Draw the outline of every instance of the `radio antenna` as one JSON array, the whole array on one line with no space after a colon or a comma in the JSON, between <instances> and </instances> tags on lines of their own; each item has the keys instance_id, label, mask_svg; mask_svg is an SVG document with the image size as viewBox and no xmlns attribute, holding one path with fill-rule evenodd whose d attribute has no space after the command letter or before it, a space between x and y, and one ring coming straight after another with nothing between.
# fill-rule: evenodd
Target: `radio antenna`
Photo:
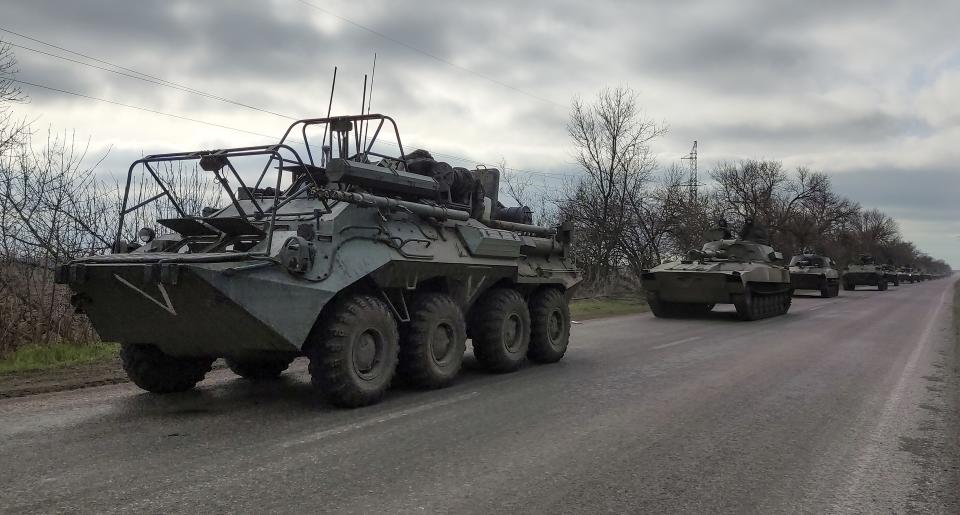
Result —
<instances>
[{"instance_id":1,"label":"radio antenna","mask_svg":"<svg viewBox=\"0 0 960 515\"><path fill-rule=\"evenodd\" d=\"M360 158L361 153L361 141L363 130L363 120L361 119L356 125L356 130L354 134L354 137L357 150L357 157ZM368 81L368 75L364 74L363 90L360 114L363 115L366 104L367 85Z\"/></svg>"},{"instance_id":2,"label":"radio antenna","mask_svg":"<svg viewBox=\"0 0 960 515\"><path fill-rule=\"evenodd\" d=\"M337 75L337 67L335 66L333 71L333 75L326 117L329 118L331 114ZM321 149L323 154L321 162L321 166L325 167L328 159L328 150L325 148L326 144L326 139L329 123L324 124L324 129L323 136L321 140ZM330 134L330 144L328 148L332 149L332 131ZM308 147L308 153L309 151L309 145Z\"/></svg>"},{"instance_id":3,"label":"radio antenna","mask_svg":"<svg viewBox=\"0 0 960 515\"><path fill-rule=\"evenodd\" d=\"M369 97L367 103L367 114L368 116L371 112L375 75L377 54L374 52L372 70L370 80L370 88ZM364 127L364 152L368 151L367 145L368 141L367 135L368 137L369 120L366 120Z\"/></svg>"}]
</instances>

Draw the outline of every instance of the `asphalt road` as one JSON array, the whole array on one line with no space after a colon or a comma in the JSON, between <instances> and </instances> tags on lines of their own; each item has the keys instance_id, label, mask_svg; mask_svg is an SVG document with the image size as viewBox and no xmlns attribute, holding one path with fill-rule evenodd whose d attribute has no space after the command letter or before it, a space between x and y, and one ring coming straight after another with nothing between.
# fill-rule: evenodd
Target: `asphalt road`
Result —
<instances>
[{"instance_id":1,"label":"asphalt road","mask_svg":"<svg viewBox=\"0 0 960 515\"><path fill-rule=\"evenodd\" d=\"M249 384L221 370L212 374L197 392L159 398L127 384L0 401L0 511L11 513L58 512L256 512L431 513L558 512L959 513L958 356L952 325L952 287L950 279L877 291L844 292L837 299L797 298L788 316L748 323L734 320L728 308L701 320L662 320L643 315L587 322L574 326L574 343L560 364L530 367L510 375L487 375L471 367L453 387L436 392L395 391L380 405L356 410L336 410L315 399L302 364L275 384Z\"/></svg>"}]
</instances>

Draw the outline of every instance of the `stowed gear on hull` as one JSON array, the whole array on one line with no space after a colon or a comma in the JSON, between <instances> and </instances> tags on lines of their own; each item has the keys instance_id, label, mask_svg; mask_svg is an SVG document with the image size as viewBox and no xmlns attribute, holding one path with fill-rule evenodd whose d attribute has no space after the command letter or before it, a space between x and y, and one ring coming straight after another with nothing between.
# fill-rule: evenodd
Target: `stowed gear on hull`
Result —
<instances>
[{"instance_id":1,"label":"stowed gear on hull","mask_svg":"<svg viewBox=\"0 0 960 515\"><path fill-rule=\"evenodd\" d=\"M766 229L747 221L739 238L732 238L724 222L707 236L713 240L706 243L701 250L691 250L686 259L664 263L652 269L643 271L641 278L651 310L658 317L675 317L704 315L717 304L733 304L742 320L755 320L783 314L789 310L793 290L788 271L772 262L783 257L766 243Z\"/></svg>"},{"instance_id":2,"label":"stowed gear on hull","mask_svg":"<svg viewBox=\"0 0 960 515\"><path fill-rule=\"evenodd\" d=\"M57 268L57 279L75 290L74 300L104 339L123 343L125 360L139 385L156 392L179 391L193 386L203 375L211 359L224 356L234 371L252 380L279 376L295 355L308 355L314 382L336 404L355 407L379 400L398 373L409 384L429 388L448 385L460 369L467 332L473 333L474 352L481 364L494 371L513 371L526 361L551 362L563 357L569 337L568 299L581 278L567 252L572 232L567 225L556 228L532 226L529 209L504 207L497 199L499 171L482 167L472 171L437 162L424 150L405 155L393 120L380 114L303 120L293 123L278 145L147 156L131 165L124 197L124 215L164 198L178 214L155 222L168 231L158 236L152 226L142 231L144 244L138 247L120 239L132 231L121 221L114 254L77 260ZM154 198L131 198L133 170L141 165L159 182L156 168L167 162L194 161L218 180L231 202L225 208L207 209L201 218L185 212L165 184ZM398 156L382 155L381 135L395 134ZM315 131L325 134L317 155L307 135Z\"/></svg>"}]
</instances>

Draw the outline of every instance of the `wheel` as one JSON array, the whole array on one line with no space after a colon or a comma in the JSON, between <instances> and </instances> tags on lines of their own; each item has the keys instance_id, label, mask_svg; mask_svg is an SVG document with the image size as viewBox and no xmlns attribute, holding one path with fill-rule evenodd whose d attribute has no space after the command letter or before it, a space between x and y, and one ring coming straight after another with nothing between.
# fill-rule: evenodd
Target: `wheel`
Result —
<instances>
[{"instance_id":1,"label":"wheel","mask_svg":"<svg viewBox=\"0 0 960 515\"><path fill-rule=\"evenodd\" d=\"M562 292L553 288L548 288L535 293L528 303L531 321L531 332L529 348L527 355L530 360L541 363L554 363L563 358L569 343L571 321L569 312L569 308L566 298Z\"/></svg>"},{"instance_id":2,"label":"wheel","mask_svg":"<svg viewBox=\"0 0 960 515\"><path fill-rule=\"evenodd\" d=\"M896 286L900 286L900 282L899 278L897 278L893 280L893 285Z\"/></svg>"},{"instance_id":3,"label":"wheel","mask_svg":"<svg viewBox=\"0 0 960 515\"><path fill-rule=\"evenodd\" d=\"M880 291L886 291L888 287L888 285L885 279L881 279L877 284L879 292Z\"/></svg>"},{"instance_id":4,"label":"wheel","mask_svg":"<svg viewBox=\"0 0 960 515\"><path fill-rule=\"evenodd\" d=\"M181 358L167 355L154 345L123 344L120 353L122 367L131 381L141 388L147 391L160 394L179 392L189 390L202 380L207 372L211 369L214 358Z\"/></svg>"},{"instance_id":5,"label":"wheel","mask_svg":"<svg viewBox=\"0 0 960 515\"><path fill-rule=\"evenodd\" d=\"M832 295L832 288L828 281L824 281L821 286L820 291L821 297L826 298L830 298Z\"/></svg>"},{"instance_id":6,"label":"wheel","mask_svg":"<svg viewBox=\"0 0 960 515\"><path fill-rule=\"evenodd\" d=\"M294 359L293 357L286 357L277 359L273 358L259 359L243 359L225 358L227 366L236 374L246 379L253 380L261 380L276 379L287 369Z\"/></svg>"},{"instance_id":7,"label":"wheel","mask_svg":"<svg viewBox=\"0 0 960 515\"><path fill-rule=\"evenodd\" d=\"M344 298L328 308L321 316L307 351L310 362L309 367L312 382L331 403L344 407L357 407L371 404L380 400L390 385L397 368L399 347L399 337L396 322L386 303L375 296L360 294Z\"/></svg>"},{"instance_id":8,"label":"wheel","mask_svg":"<svg viewBox=\"0 0 960 515\"><path fill-rule=\"evenodd\" d=\"M462 311L450 296L440 293L427 292L417 295L410 307L410 321L402 326L400 336L400 348L398 374L410 385L422 388L437 388L449 385L458 373L461 367L465 350L466 334L466 325Z\"/></svg>"},{"instance_id":9,"label":"wheel","mask_svg":"<svg viewBox=\"0 0 960 515\"><path fill-rule=\"evenodd\" d=\"M840 293L840 286L839 282L838 282L831 285L831 296L834 297L838 297Z\"/></svg>"},{"instance_id":10,"label":"wheel","mask_svg":"<svg viewBox=\"0 0 960 515\"><path fill-rule=\"evenodd\" d=\"M474 354L480 364L489 370L496 372L509 372L518 369L523 363L529 348L531 327L529 310L523 298L516 290L505 288L497 288L486 293L477 303L472 310L471 330Z\"/></svg>"}]
</instances>

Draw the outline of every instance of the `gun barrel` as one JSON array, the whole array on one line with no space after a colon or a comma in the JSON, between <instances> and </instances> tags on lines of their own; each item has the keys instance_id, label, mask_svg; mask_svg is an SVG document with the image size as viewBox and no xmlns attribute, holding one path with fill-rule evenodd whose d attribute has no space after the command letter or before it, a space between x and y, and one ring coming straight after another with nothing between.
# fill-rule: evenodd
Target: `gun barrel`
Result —
<instances>
[{"instance_id":1,"label":"gun barrel","mask_svg":"<svg viewBox=\"0 0 960 515\"><path fill-rule=\"evenodd\" d=\"M470 214L465 211L438 206L434 206L373 195L365 193L347 192L335 190L323 190L321 195L326 198L360 205L375 206L388 209L406 210L421 216L425 216L463 221L469 220Z\"/></svg>"}]
</instances>

